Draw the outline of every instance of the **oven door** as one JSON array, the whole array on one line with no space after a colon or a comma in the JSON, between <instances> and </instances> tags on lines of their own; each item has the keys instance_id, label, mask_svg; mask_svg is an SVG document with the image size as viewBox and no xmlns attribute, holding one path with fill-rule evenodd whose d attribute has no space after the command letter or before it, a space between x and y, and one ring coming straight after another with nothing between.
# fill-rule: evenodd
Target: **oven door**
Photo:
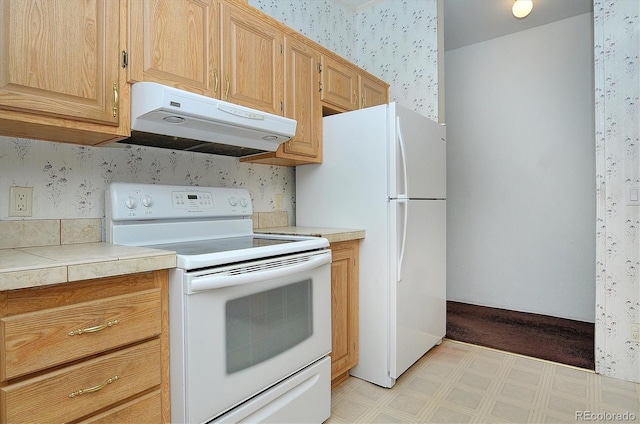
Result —
<instances>
[{"instance_id":1,"label":"oven door","mask_svg":"<svg viewBox=\"0 0 640 424\"><path fill-rule=\"evenodd\" d=\"M331 251L325 250L233 265L198 272L179 272L182 282L181 305L176 305L176 295L170 294L172 413L172 422L206 422L238 405L328 354L331 348L331 282L330 271Z\"/></svg>"}]
</instances>

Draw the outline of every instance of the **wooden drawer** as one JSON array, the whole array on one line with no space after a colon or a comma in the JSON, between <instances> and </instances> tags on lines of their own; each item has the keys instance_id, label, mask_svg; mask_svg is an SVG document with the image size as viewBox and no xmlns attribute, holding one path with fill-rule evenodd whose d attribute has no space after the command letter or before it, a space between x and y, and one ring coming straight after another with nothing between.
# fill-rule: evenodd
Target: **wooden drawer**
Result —
<instances>
[{"instance_id":1,"label":"wooden drawer","mask_svg":"<svg viewBox=\"0 0 640 424\"><path fill-rule=\"evenodd\" d=\"M77 419L151 388L161 384L160 343L157 339L102 356L34 378L0 388L0 423L16 423L33 422L36 417L38 422L66 422ZM112 379L111 383L106 382Z\"/></svg>"},{"instance_id":2,"label":"wooden drawer","mask_svg":"<svg viewBox=\"0 0 640 424\"><path fill-rule=\"evenodd\" d=\"M143 291L59 307L5 317L0 319L0 382L88 356L156 336L161 333L161 289L151 289Z\"/></svg>"},{"instance_id":3,"label":"wooden drawer","mask_svg":"<svg viewBox=\"0 0 640 424\"><path fill-rule=\"evenodd\" d=\"M109 411L79 422L82 424L141 424L151 423L156 424L162 422L161 409L161 393L159 389L148 394L119 406L111 409Z\"/></svg>"}]
</instances>

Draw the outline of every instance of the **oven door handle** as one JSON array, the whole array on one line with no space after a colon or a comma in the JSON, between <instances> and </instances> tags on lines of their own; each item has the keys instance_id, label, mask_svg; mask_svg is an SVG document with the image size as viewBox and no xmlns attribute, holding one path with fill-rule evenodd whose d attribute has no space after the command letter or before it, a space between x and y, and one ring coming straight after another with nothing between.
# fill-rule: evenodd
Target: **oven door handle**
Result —
<instances>
[{"instance_id":1,"label":"oven door handle","mask_svg":"<svg viewBox=\"0 0 640 424\"><path fill-rule=\"evenodd\" d=\"M211 275L199 277L195 277L189 281L190 292L196 292L226 287L253 283L280 278L314 269L331 262L332 257L329 250L328 253L317 255L307 261L297 264L270 269L251 272L235 275L222 274L220 275Z\"/></svg>"}]
</instances>

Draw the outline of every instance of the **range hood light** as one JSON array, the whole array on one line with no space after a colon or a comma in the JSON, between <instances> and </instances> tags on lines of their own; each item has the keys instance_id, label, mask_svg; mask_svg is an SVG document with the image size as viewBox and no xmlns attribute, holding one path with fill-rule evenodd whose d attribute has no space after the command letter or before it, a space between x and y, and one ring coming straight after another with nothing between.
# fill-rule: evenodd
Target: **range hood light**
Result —
<instances>
[{"instance_id":1,"label":"range hood light","mask_svg":"<svg viewBox=\"0 0 640 424\"><path fill-rule=\"evenodd\" d=\"M177 116L166 116L168 117L164 117L163 120L164 121L171 124L182 124L185 120L184 118Z\"/></svg>"},{"instance_id":2,"label":"range hood light","mask_svg":"<svg viewBox=\"0 0 640 424\"><path fill-rule=\"evenodd\" d=\"M262 137L263 140L268 141L275 141L279 138L278 137L273 135L270 135Z\"/></svg>"}]
</instances>

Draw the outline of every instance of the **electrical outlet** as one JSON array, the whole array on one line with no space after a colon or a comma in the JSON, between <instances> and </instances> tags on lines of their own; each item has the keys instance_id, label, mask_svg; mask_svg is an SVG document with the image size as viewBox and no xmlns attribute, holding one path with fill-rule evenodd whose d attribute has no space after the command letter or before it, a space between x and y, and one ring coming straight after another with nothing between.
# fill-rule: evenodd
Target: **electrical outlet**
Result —
<instances>
[{"instance_id":1,"label":"electrical outlet","mask_svg":"<svg viewBox=\"0 0 640 424\"><path fill-rule=\"evenodd\" d=\"M281 211L283 206L283 195L280 193L275 193L274 196L274 207L276 211Z\"/></svg>"},{"instance_id":2,"label":"electrical outlet","mask_svg":"<svg viewBox=\"0 0 640 424\"><path fill-rule=\"evenodd\" d=\"M640 323L630 323L630 340L636 342L640 342Z\"/></svg>"},{"instance_id":3,"label":"electrical outlet","mask_svg":"<svg viewBox=\"0 0 640 424\"><path fill-rule=\"evenodd\" d=\"M33 187L18 187L14 186L10 187L9 212L9 216L20 217L27 217L32 216L32 197Z\"/></svg>"}]
</instances>

